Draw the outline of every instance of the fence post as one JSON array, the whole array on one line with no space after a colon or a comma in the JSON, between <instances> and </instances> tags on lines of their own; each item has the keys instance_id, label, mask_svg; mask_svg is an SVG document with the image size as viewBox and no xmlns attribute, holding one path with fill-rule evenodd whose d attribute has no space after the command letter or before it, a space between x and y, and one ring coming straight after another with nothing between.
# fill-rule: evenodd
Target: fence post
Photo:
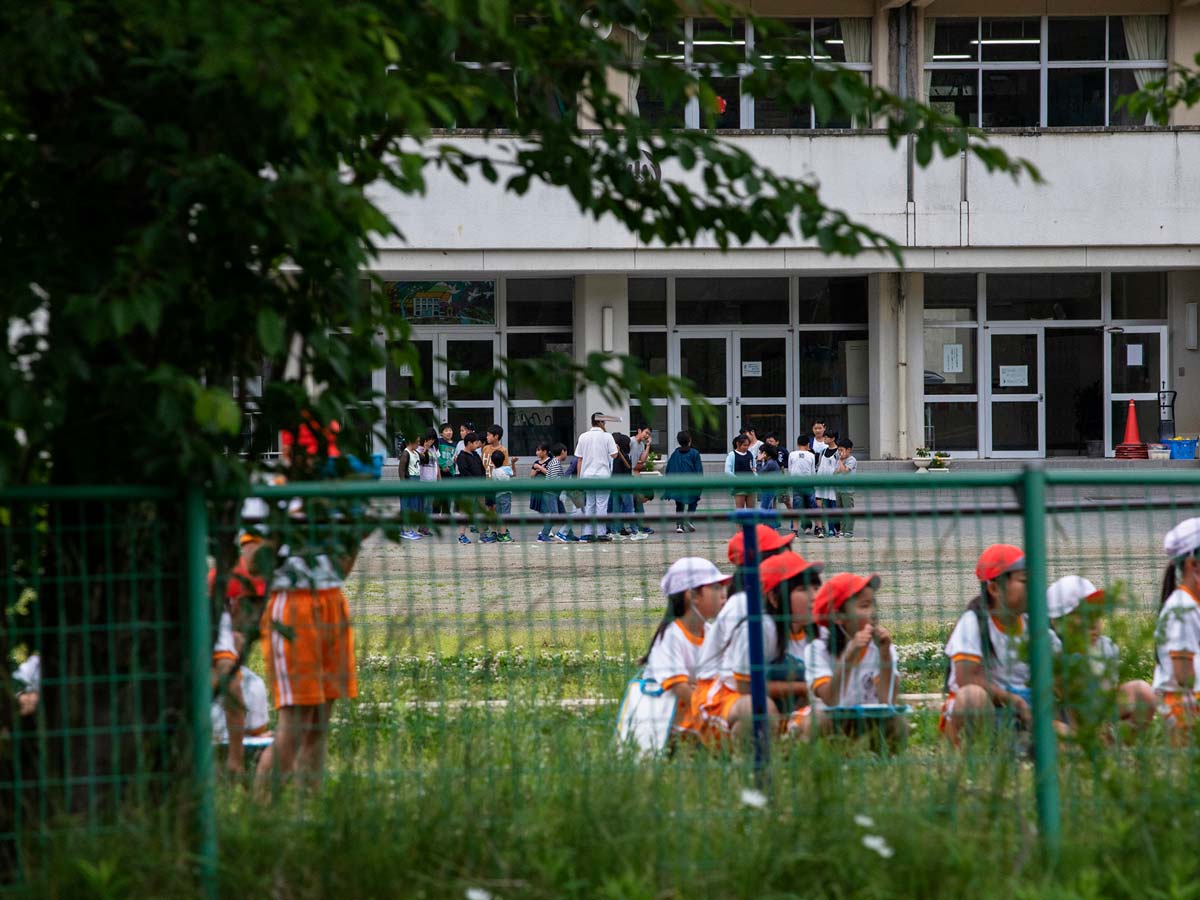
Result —
<instances>
[{"instance_id":1,"label":"fence post","mask_svg":"<svg viewBox=\"0 0 1200 900\"><path fill-rule=\"evenodd\" d=\"M747 629L749 645L751 699L752 704L755 783L760 788L764 786L770 747L770 726L767 709L767 690L762 623L763 610L758 568L759 556L756 528L760 517L757 511L735 513L743 531L743 550L742 583L747 599Z\"/></svg>"},{"instance_id":2,"label":"fence post","mask_svg":"<svg viewBox=\"0 0 1200 900\"><path fill-rule=\"evenodd\" d=\"M1042 844L1050 866L1056 865L1061 843L1061 826L1053 703L1053 675L1048 612L1046 604L1045 473L1040 467L1028 466L1023 475L1023 514L1027 577L1028 615L1030 643L1033 732L1036 803Z\"/></svg>"},{"instance_id":3,"label":"fence post","mask_svg":"<svg viewBox=\"0 0 1200 900\"><path fill-rule=\"evenodd\" d=\"M187 626L188 720L191 738L192 782L200 884L204 896L213 900L218 896L217 867L218 856L214 791L214 763L210 713L212 694L209 677L211 657L211 611L207 585L208 520L204 494L198 485L190 485L185 492L185 538Z\"/></svg>"}]
</instances>

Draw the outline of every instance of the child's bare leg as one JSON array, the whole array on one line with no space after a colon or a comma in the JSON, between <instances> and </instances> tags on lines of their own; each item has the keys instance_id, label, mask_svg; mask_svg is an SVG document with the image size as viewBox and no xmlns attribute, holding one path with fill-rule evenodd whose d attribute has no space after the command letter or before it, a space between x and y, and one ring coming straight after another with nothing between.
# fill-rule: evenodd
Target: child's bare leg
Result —
<instances>
[{"instance_id":1,"label":"child's bare leg","mask_svg":"<svg viewBox=\"0 0 1200 900\"><path fill-rule=\"evenodd\" d=\"M947 719L945 734L947 738L956 749L961 748L963 734L975 731L981 723L990 726L993 713L993 705L986 691L978 685L966 685L959 688L955 695L953 709Z\"/></svg>"},{"instance_id":2,"label":"child's bare leg","mask_svg":"<svg viewBox=\"0 0 1200 900\"><path fill-rule=\"evenodd\" d=\"M265 754L260 758L255 777L255 792L259 799L265 799L268 795L273 783L287 778L294 772L302 741L307 711L312 707L296 706L279 708L278 722L271 753Z\"/></svg>"},{"instance_id":3,"label":"child's bare leg","mask_svg":"<svg viewBox=\"0 0 1200 900\"><path fill-rule=\"evenodd\" d=\"M334 700L309 708L310 716L304 731L296 765L296 771L303 774L307 783L312 786L318 785L324 768L329 723Z\"/></svg>"},{"instance_id":4,"label":"child's bare leg","mask_svg":"<svg viewBox=\"0 0 1200 900\"><path fill-rule=\"evenodd\" d=\"M752 700L749 695L744 695L738 699L731 709L728 718L731 733L736 743L749 738L753 730L753 709ZM771 699L767 697L767 706L768 726L771 730L776 728L778 715L777 708Z\"/></svg>"},{"instance_id":5,"label":"child's bare leg","mask_svg":"<svg viewBox=\"0 0 1200 900\"><path fill-rule=\"evenodd\" d=\"M1155 693L1149 684L1141 680L1133 680L1120 685L1118 692L1118 709L1122 720L1132 722L1139 731L1148 727L1154 716L1157 700Z\"/></svg>"}]
</instances>

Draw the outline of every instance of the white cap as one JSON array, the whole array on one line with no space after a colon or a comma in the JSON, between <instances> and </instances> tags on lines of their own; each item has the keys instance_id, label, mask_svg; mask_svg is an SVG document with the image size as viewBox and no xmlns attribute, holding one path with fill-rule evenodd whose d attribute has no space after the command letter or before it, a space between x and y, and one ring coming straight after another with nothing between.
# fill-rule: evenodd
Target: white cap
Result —
<instances>
[{"instance_id":1,"label":"white cap","mask_svg":"<svg viewBox=\"0 0 1200 900\"><path fill-rule=\"evenodd\" d=\"M1049 619L1058 619L1073 612L1084 602L1090 599L1102 596L1103 592L1097 589L1091 581L1078 575L1070 575L1059 579L1047 589L1047 606Z\"/></svg>"},{"instance_id":2,"label":"white cap","mask_svg":"<svg viewBox=\"0 0 1200 900\"><path fill-rule=\"evenodd\" d=\"M1191 555L1200 549L1200 517L1195 517L1183 521L1168 532L1164 539L1164 550L1167 556L1173 559Z\"/></svg>"},{"instance_id":3,"label":"white cap","mask_svg":"<svg viewBox=\"0 0 1200 900\"><path fill-rule=\"evenodd\" d=\"M660 583L662 593L668 597L681 592L711 584L729 582L732 576L722 574L714 564L707 559L696 557L686 557L678 560L670 566Z\"/></svg>"}]
</instances>

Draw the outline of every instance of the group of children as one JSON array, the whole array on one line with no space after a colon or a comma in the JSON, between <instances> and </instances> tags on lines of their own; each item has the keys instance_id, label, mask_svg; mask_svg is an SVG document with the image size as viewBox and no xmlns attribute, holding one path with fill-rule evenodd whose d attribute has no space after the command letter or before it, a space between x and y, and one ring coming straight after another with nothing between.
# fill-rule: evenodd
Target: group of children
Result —
<instances>
[{"instance_id":1,"label":"group of children","mask_svg":"<svg viewBox=\"0 0 1200 900\"><path fill-rule=\"evenodd\" d=\"M837 730L855 734L853 710L896 708L900 679L891 634L878 620L879 576L840 573L824 580L822 565L805 560L790 547L794 538L761 524L756 530L760 556L758 575L762 600L762 644L767 683L767 713L775 732L805 739ZM1051 623L1050 644L1056 659L1057 733L1070 736L1081 727L1081 712L1090 701L1103 699L1122 721L1142 730L1159 714L1176 740L1188 737L1200 708L1200 518L1190 518L1170 531L1163 542L1168 561L1162 585L1153 685L1136 679L1118 683L1119 648L1102 632L1105 593L1081 575L1065 576L1048 587L1046 601ZM728 557L739 573L725 576L709 560L693 557L676 560L661 580L668 607L643 660L643 677L677 698L672 738L715 744L744 733L752 723L747 596L741 587L744 536L739 532L728 544ZM980 588L958 619L944 648L948 668L938 730L958 748L970 734L1029 728L1031 703L1025 556L1020 547L997 543L983 550L974 569ZM900 742L909 726L899 711L874 718L891 744ZM1073 661L1086 680L1068 684Z\"/></svg>"},{"instance_id":2,"label":"group of children","mask_svg":"<svg viewBox=\"0 0 1200 900\"><path fill-rule=\"evenodd\" d=\"M813 423L813 436L802 434L797 438L796 449L789 454L780 444L777 435L769 432L760 442L753 427L748 426L734 438L724 466L725 474L737 476L788 474L803 477L831 475L849 476L857 471L857 460L853 454L854 442L827 431L823 422ZM816 537L853 537L853 517L846 515L834 517L828 511L840 508L846 510L854 508L853 487L837 488L823 486L815 488L805 488L778 495L773 491L734 492L735 508L753 508L757 492L759 509L774 510L778 502L788 509L822 510L821 514L800 520L792 520L791 531L811 534Z\"/></svg>"}]
</instances>

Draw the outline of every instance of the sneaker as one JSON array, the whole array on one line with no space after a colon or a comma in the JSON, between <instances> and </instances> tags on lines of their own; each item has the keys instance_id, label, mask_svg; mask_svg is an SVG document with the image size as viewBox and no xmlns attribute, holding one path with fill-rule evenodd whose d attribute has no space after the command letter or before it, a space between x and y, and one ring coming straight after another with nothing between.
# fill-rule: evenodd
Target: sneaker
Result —
<instances>
[{"instance_id":1,"label":"sneaker","mask_svg":"<svg viewBox=\"0 0 1200 900\"><path fill-rule=\"evenodd\" d=\"M421 528L417 530L419 534L426 537L432 536L432 531L427 528Z\"/></svg>"},{"instance_id":2,"label":"sneaker","mask_svg":"<svg viewBox=\"0 0 1200 900\"><path fill-rule=\"evenodd\" d=\"M509 543L513 543L514 541L510 533L506 532L498 536L497 539L498 542Z\"/></svg>"},{"instance_id":3,"label":"sneaker","mask_svg":"<svg viewBox=\"0 0 1200 900\"><path fill-rule=\"evenodd\" d=\"M643 541L649 539L649 534L643 532L635 533L630 536L630 541Z\"/></svg>"},{"instance_id":4,"label":"sneaker","mask_svg":"<svg viewBox=\"0 0 1200 900\"><path fill-rule=\"evenodd\" d=\"M557 536L553 536L539 533L536 538L537 542L554 542Z\"/></svg>"},{"instance_id":5,"label":"sneaker","mask_svg":"<svg viewBox=\"0 0 1200 900\"><path fill-rule=\"evenodd\" d=\"M410 530L405 530L407 531L402 531L401 536L402 539L411 540L418 540L422 538L417 532Z\"/></svg>"},{"instance_id":6,"label":"sneaker","mask_svg":"<svg viewBox=\"0 0 1200 900\"><path fill-rule=\"evenodd\" d=\"M813 533L814 537L820 539L825 537L824 531L820 529L815 529Z\"/></svg>"},{"instance_id":7,"label":"sneaker","mask_svg":"<svg viewBox=\"0 0 1200 900\"><path fill-rule=\"evenodd\" d=\"M595 540L598 542L612 542L613 536L609 534L603 534L595 536Z\"/></svg>"},{"instance_id":8,"label":"sneaker","mask_svg":"<svg viewBox=\"0 0 1200 900\"><path fill-rule=\"evenodd\" d=\"M680 526L676 526L675 532L678 534L682 534L686 533L684 528L681 524Z\"/></svg>"},{"instance_id":9,"label":"sneaker","mask_svg":"<svg viewBox=\"0 0 1200 900\"><path fill-rule=\"evenodd\" d=\"M479 539L480 543L486 543L488 544L497 542L498 538L492 533L487 533L482 535Z\"/></svg>"},{"instance_id":10,"label":"sneaker","mask_svg":"<svg viewBox=\"0 0 1200 900\"><path fill-rule=\"evenodd\" d=\"M655 533L653 529L645 527L642 527L640 530L641 533L647 535L651 535Z\"/></svg>"},{"instance_id":11,"label":"sneaker","mask_svg":"<svg viewBox=\"0 0 1200 900\"><path fill-rule=\"evenodd\" d=\"M621 528L618 532L612 533L613 537L629 538L638 532L625 528Z\"/></svg>"},{"instance_id":12,"label":"sneaker","mask_svg":"<svg viewBox=\"0 0 1200 900\"><path fill-rule=\"evenodd\" d=\"M566 542L580 542L581 538L577 536L572 533L568 533L565 537Z\"/></svg>"},{"instance_id":13,"label":"sneaker","mask_svg":"<svg viewBox=\"0 0 1200 900\"><path fill-rule=\"evenodd\" d=\"M476 525L471 525L468 530L472 533L477 533L478 529Z\"/></svg>"},{"instance_id":14,"label":"sneaker","mask_svg":"<svg viewBox=\"0 0 1200 900\"><path fill-rule=\"evenodd\" d=\"M585 534L578 538L579 542L589 543L593 542L596 538L590 534Z\"/></svg>"},{"instance_id":15,"label":"sneaker","mask_svg":"<svg viewBox=\"0 0 1200 900\"><path fill-rule=\"evenodd\" d=\"M689 533L695 533L697 529L693 523L689 522L686 524L686 528Z\"/></svg>"},{"instance_id":16,"label":"sneaker","mask_svg":"<svg viewBox=\"0 0 1200 900\"><path fill-rule=\"evenodd\" d=\"M458 542L461 544L471 544L472 542L466 534L463 534L458 536Z\"/></svg>"},{"instance_id":17,"label":"sneaker","mask_svg":"<svg viewBox=\"0 0 1200 900\"><path fill-rule=\"evenodd\" d=\"M559 532L552 535L554 541L559 542L565 543L570 542L570 538L574 536L568 536L567 534Z\"/></svg>"},{"instance_id":18,"label":"sneaker","mask_svg":"<svg viewBox=\"0 0 1200 900\"><path fill-rule=\"evenodd\" d=\"M852 532L844 532L842 536L845 538L852 538L854 537L854 533Z\"/></svg>"}]
</instances>

